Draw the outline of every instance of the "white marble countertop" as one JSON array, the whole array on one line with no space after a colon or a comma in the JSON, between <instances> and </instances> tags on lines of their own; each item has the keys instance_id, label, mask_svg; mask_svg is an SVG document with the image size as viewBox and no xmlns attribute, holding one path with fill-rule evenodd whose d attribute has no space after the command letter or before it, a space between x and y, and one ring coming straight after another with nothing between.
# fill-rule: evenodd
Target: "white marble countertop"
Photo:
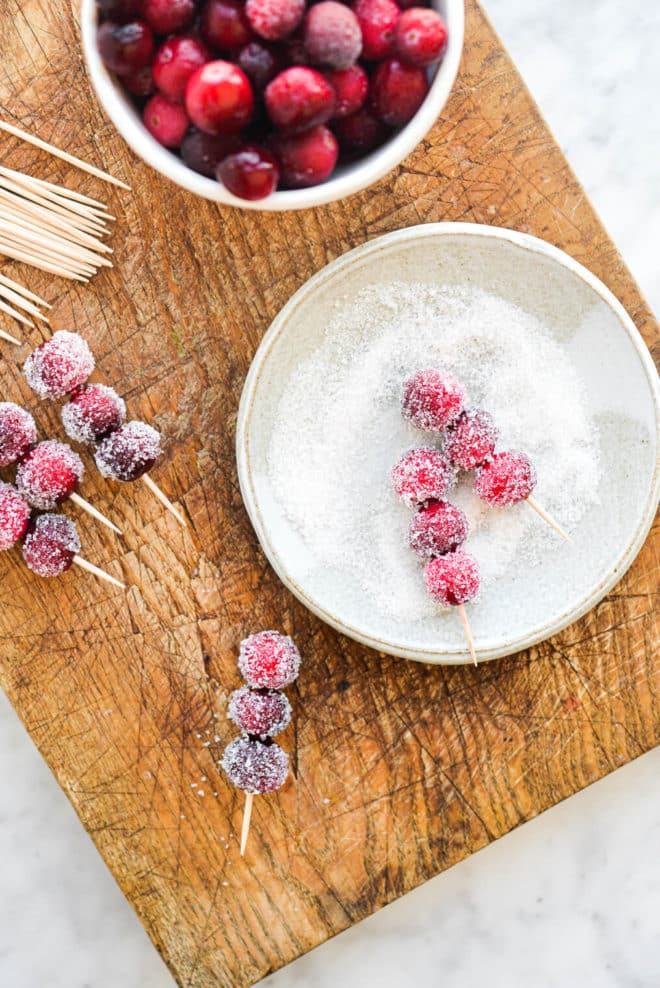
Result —
<instances>
[{"instance_id":1,"label":"white marble countertop","mask_svg":"<svg viewBox=\"0 0 660 988\"><path fill-rule=\"evenodd\" d=\"M266 980L268 988L327 988L375 985L391 988L419 984L440 988L501 988L524 985L528 988L657 988L660 984L660 752L659 748L538 818ZM656 103L660 89L660 8L643 0L555 0L553 4L524 3L519 0L486 0L487 8L569 158L655 310L660 312L660 115ZM64 797L4 697L0 700L0 986L13 988L172 988L173 982Z\"/></svg>"}]
</instances>

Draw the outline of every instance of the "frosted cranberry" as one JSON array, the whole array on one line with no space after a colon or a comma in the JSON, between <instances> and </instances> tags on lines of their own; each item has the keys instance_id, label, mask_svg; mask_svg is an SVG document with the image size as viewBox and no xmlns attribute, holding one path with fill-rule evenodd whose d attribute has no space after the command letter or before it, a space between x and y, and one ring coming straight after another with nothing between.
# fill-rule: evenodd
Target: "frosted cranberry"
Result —
<instances>
[{"instance_id":1,"label":"frosted cranberry","mask_svg":"<svg viewBox=\"0 0 660 988\"><path fill-rule=\"evenodd\" d=\"M13 464L24 456L37 439L37 432L35 423L33 418L26 410L11 402L0 402L0 468Z\"/></svg>"},{"instance_id":2,"label":"frosted cranberry","mask_svg":"<svg viewBox=\"0 0 660 988\"><path fill-rule=\"evenodd\" d=\"M249 42L254 36L247 18L244 4L237 0L208 0L202 9L201 24L201 32L204 39L210 46L223 51L233 51L240 48Z\"/></svg>"},{"instance_id":3,"label":"frosted cranberry","mask_svg":"<svg viewBox=\"0 0 660 988\"><path fill-rule=\"evenodd\" d=\"M516 451L509 451L496 454L479 469L476 475L474 489L478 496L487 503L502 507L510 506L528 498L536 486L537 478L534 466L524 453Z\"/></svg>"},{"instance_id":4,"label":"frosted cranberry","mask_svg":"<svg viewBox=\"0 0 660 988\"><path fill-rule=\"evenodd\" d=\"M492 418L487 412L479 410L463 412L451 425L448 430L445 451L454 465L462 470L472 470L481 464L492 455L498 435L498 431Z\"/></svg>"},{"instance_id":5,"label":"frosted cranberry","mask_svg":"<svg viewBox=\"0 0 660 988\"><path fill-rule=\"evenodd\" d=\"M93 371L95 365L94 358L88 345L78 334L58 330L52 337L34 350L27 359L23 369L27 382L40 398L51 400L62 397L84 383Z\"/></svg>"},{"instance_id":6,"label":"frosted cranberry","mask_svg":"<svg viewBox=\"0 0 660 988\"><path fill-rule=\"evenodd\" d=\"M323 0L310 8L304 23L304 40L310 63L334 69L345 69L354 64L360 55L362 48L362 33L356 16L347 6L334 0Z\"/></svg>"},{"instance_id":7,"label":"frosted cranberry","mask_svg":"<svg viewBox=\"0 0 660 988\"><path fill-rule=\"evenodd\" d=\"M428 8L412 7L401 14L395 27L394 40L396 52L405 62L418 66L427 66L437 61L445 51L447 43L447 30L443 18L435 11Z\"/></svg>"},{"instance_id":8,"label":"frosted cranberry","mask_svg":"<svg viewBox=\"0 0 660 988\"><path fill-rule=\"evenodd\" d=\"M431 560L426 568L425 575L425 582L428 591L435 601L445 607L458 606L466 603L472 600L478 592L480 584L480 578L477 562L471 555L459 549L446 555L440 556Z\"/></svg>"},{"instance_id":9,"label":"frosted cranberry","mask_svg":"<svg viewBox=\"0 0 660 988\"><path fill-rule=\"evenodd\" d=\"M218 167L217 177L233 195L245 200L252 201L263 199L275 191L279 178L279 172L276 158L265 149L255 145L246 145L235 153L226 157Z\"/></svg>"},{"instance_id":10,"label":"frosted cranberry","mask_svg":"<svg viewBox=\"0 0 660 988\"><path fill-rule=\"evenodd\" d=\"M255 688L281 689L289 685L297 678L301 660L299 652L291 638L274 631L265 631L250 636L241 643L238 664L239 670L249 685Z\"/></svg>"},{"instance_id":11,"label":"frosted cranberry","mask_svg":"<svg viewBox=\"0 0 660 988\"><path fill-rule=\"evenodd\" d=\"M419 509L413 518L408 535L409 545L419 556L427 558L447 553L457 549L466 540L468 533L468 521L463 511L451 503L442 501L432 501Z\"/></svg>"},{"instance_id":12,"label":"frosted cranberry","mask_svg":"<svg viewBox=\"0 0 660 988\"><path fill-rule=\"evenodd\" d=\"M154 44L153 34L150 27L142 21L135 20L124 24L117 24L109 21L102 23L98 30L97 41L102 60L108 69L118 75L132 75L150 63L153 54Z\"/></svg>"},{"instance_id":13,"label":"frosted cranberry","mask_svg":"<svg viewBox=\"0 0 660 988\"><path fill-rule=\"evenodd\" d=\"M195 14L195 0L142 0L142 15L157 34L168 34L182 30L190 24Z\"/></svg>"},{"instance_id":14,"label":"frosted cranberry","mask_svg":"<svg viewBox=\"0 0 660 988\"><path fill-rule=\"evenodd\" d=\"M402 398L402 413L404 418L421 430L436 432L440 432L447 428L461 413L465 399L464 387L452 376L432 369L425 369L416 373L404 383Z\"/></svg>"},{"instance_id":15,"label":"frosted cranberry","mask_svg":"<svg viewBox=\"0 0 660 988\"><path fill-rule=\"evenodd\" d=\"M126 411L125 401L112 388L99 384L92 384L76 389L69 402L62 408L61 417L67 435L77 442L91 444L99 441L122 425L125 419Z\"/></svg>"},{"instance_id":16,"label":"frosted cranberry","mask_svg":"<svg viewBox=\"0 0 660 988\"><path fill-rule=\"evenodd\" d=\"M77 453L69 446L54 440L48 440L38 444L29 452L18 466L16 474L16 485L19 492L28 501L31 506L40 510L51 510L74 493L84 473L83 463Z\"/></svg>"},{"instance_id":17,"label":"frosted cranberry","mask_svg":"<svg viewBox=\"0 0 660 988\"><path fill-rule=\"evenodd\" d=\"M143 121L150 134L163 146L169 148L178 148L182 142L188 128L189 120L184 108L180 104L169 99L161 93L156 93L145 106L143 112Z\"/></svg>"},{"instance_id":18,"label":"frosted cranberry","mask_svg":"<svg viewBox=\"0 0 660 988\"><path fill-rule=\"evenodd\" d=\"M245 737L238 737L226 747L221 764L232 784L244 791L255 795L271 793L280 788L285 783L289 769L288 755L274 742L270 741L266 743Z\"/></svg>"},{"instance_id":19,"label":"frosted cranberry","mask_svg":"<svg viewBox=\"0 0 660 988\"><path fill-rule=\"evenodd\" d=\"M273 47L258 41L252 41L242 48L237 57L237 63L258 90L263 90L268 83L285 67L284 59L279 51Z\"/></svg>"},{"instance_id":20,"label":"frosted cranberry","mask_svg":"<svg viewBox=\"0 0 660 988\"><path fill-rule=\"evenodd\" d=\"M148 471L160 457L162 453L160 433L150 426L140 421L133 421L122 426L108 436L99 444L95 456L95 462L100 472L104 477L127 482L136 480Z\"/></svg>"},{"instance_id":21,"label":"frosted cranberry","mask_svg":"<svg viewBox=\"0 0 660 988\"><path fill-rule=\"evenodd\" d=\"M406 452L392 469L391 477L395 493L409 506L419 505L431 500L442 500L455 482L456 474L448 460L443 454L431 447L419 447Z\"/></svg>"},{"instance_id":22,"label":"frosted cranberry","mask_svg":"<svg viewBox=\"0 0 660 988\"><path fill-rule=\"evenodd\" d=\"M334 111L335 97L334 91L322 74L312 68L295 66L285 69L270 82L265 91L265 103L270 118L276 127L288 134L300 133L327 121Z\"/></svg>"},{"instance_id":23,"label":"frosted cranberry","mask_svg":"<svg viewBox=\"0 0 660 988\"><path fill-rule=\"evenodd\" d=\"M246 734L263 738L275 736L287 727L291 719L291 706L285 695L279 691L266 689L254 690L248 686L244 686L232 693L228 707L228 717Z\"/></svg>"},{"instance_id":24,"label":"frosted cranberry","mask_svg":"<svg viewBox=\"0 0 660 988\"><path fill-rule=\"evenodd\" d=\"M188 81L194 73L211 58L209 51L197 38L189 35L182 35L165 40L156 53L153 65L153 76L158 89L171 100L179 102L183 101Z\"/></svg>"},{"instance_id":25,"label":"frosted cranberry","mask_svg":"<svg viewBox=\"0 0 660 988\"><path fill-rule=\"evenodd\" d=\"M0 482L0 551L5 551L13 547L26 533L30 519L30 508L24 497L10 484Z\"/></svg>"},{"instance_id":26,"label":"frosted cranberry","mask_svg":"<svg viewBox=\"0 0 660 988\"><path fill-rule=\"evenodd\" d=\"M80 551L81 545L76 526L64 515L45 514L37 516L30 525L23 544L23 558L29 568L38 575L49 578L60 575L70 569L76 556Z\"/></svg>"},{"instance_id":27,"label":"frosted cranberry","mask_svg":"<svg viewBox=\"0 0 660 988\"><path fill-rule=\"evenodd\" d=\"M398 59L392 58L380 63L376 69L372 79L371 90L372 105L375 113L387 126L400 127L410 121L422 104L428 92L429 84L426 74L422 68L405 64Z\"/></svg>"},{"instance_id":28,"label":"frosted cranberry","mask_svg":"<svg viewBox=\"0 0 660 988\"><path fill-rule=\"evenodd\" d=\"M305 0L247 0L245 7L248 20L255 33L268 40L282 40L292 33L301 22L305 11Z\"/></svg>"},{"instance_id":29,"label":"frosted cranberry","mask_svg":"<svg viewBox=\"0 0 660 988\"><path fill-rule=\"evenodd\" d=\"M227 155L235 152L240 146L240 140L237 135L222 135L218 136L210 135L195 129L191 129L184 139L180 149L182 158L186 165L199 173L208 177L215 177L217 167Z\"/></svg>"},{"instance_id":30,"label":"frosted cranberry","mask_svg":"<svg viewBox=\"0 0 660 988\"><path fill-rule=\"evenodd\" d=\"M107 18L116 22L121 22L132 19L139 16L141 11L141 0L97 0L97 5L99 12L101 18Z\"/></svg>"},{"instance_id":31,"label":"frosted cranberry","mask_svg":"<svg viewBox=\"0 0 660 988\"><path fill-rule=\"evenodd\" d=\"M279 161L281 180L284 186L291 188L302 188L316 185L326 180L334 169L338 155L338 146L334 135L325 126L318 126L302 134L291 136L277 136L273 142L273 148Z\"/></svg>"},{"instance_id":32,"label":"frosted cranberry","mask_svg":"<svg viewBox=\"0 0 660 988\"><path fill-rule=\"evenodd\" d=\"M156 87L153 76L152 67L148 65L142 69L130 75L126 75L122 76L122 84L127 91L133 95L140 97L147 97L153 93Z\"/></svg>"},{"instance_id":33,"label":"frosted cranberry","mask_svg":"<svg viewBox=\"0 0 660 988\"><path fill-rule=\"evenodd\" d=\"M365 103L368 92L368 77L365 71L361 66L356 64L344 69L325 72L325 77L332 87L335 93L335 108L333 114L333 119L341 119L356 113Z\"/></svg>"},{"instance_id":34,"label":"frosted cranberry","mask_svg":"<svg viewBox=\"0 0 660 988\"><path fill-rule=\"evenodd\" d=\"M394 0L356 0L353 8L361 29L363 42L362 49L362 57L367 60L374 61L382 59L393 52L394 29L401 12Z\"/></svg>"},{"instance_id":35,"label":"frosted cranberry","mask_svg":"<svg viewBox=\"0 0 660 988\"><path fill-rule=\"evenodd\" d=\"M218 135L236 132L248 123L252 115L254 103L252 90L249 80L238 66L223 60L217 60L206 64L195 72L188 83L185 98L186 107L189 117L198 128L208 133Z\"/></svg>"},{"instance_id":36,"label":"frosted cranberry","mask_svg":"<svg viewBox=\"0 0 660 988\"><path fill-rule=\"evenodd\" d=\"M351 115L335 122L334 126L337 137L342 148L350 152L367 152L381 145L386 139L390 132L381 121L376 118L365 107Z\"/></svg>"}]
</instances>

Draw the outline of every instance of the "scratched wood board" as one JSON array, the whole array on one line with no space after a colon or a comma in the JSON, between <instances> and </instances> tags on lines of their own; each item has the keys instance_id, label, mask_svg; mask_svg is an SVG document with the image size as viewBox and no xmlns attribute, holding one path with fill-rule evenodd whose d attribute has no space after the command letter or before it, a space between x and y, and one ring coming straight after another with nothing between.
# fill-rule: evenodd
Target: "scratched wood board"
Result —
<instances>
[{"instance_id":1,"label":"scratched wood board","mask_svg":"<svg viewBox=\"0 0 660 988\"><path fill-rule=\"evenodd\" d=\"M98 107L82 65L76 7L61 0L5 0L0 15L0 98L5 116L130 181L134 193L117 192L11 139L2 141L2 162L107 198L118 220L113 239L116 266L87 286L74 286L9 263L2 264L53 303L52 327L76 329L90 341L98 359L97 379L113 384L126 397L131 415L153 421L167 437L167 456L153 474L191 520L185 533L142 486L111 485L90 468L81 490L124 528L123 541L79 517L86 556L131 584L125 594L76 572L49 583L29 574L15 550L0 557L1 684L180 986L247 986L651 747L660 738L657 526L625 579L590 614L538 648L481 668L436 668L382 657L337 634L309 613L284 589L264 559L242 506L234 459L236 410L248 365L270 321L294 291L325 263L371 237L422 221L463 220L506 226L545 238L590 267L622 301L657 355L658 327L492 28L474 0L468 3L466 52L454 94L432 132L404 164L376 186L343 202L299 213L259 214L219 208L176 189L135 158ZM292 752L293 776L281 793L256 800L248 857L241 861L236 841L243 801L215 768L224 744L236 733L223 717L227 693L239 683L235 662L238 643L249 631L277 627L296 637L306 661L292 696L295 718L282 743ZM0 395L29 405L45 435L63 436L57 407L37 404L18 371L29 348L2 348Z\"/></svg>"}]
</instances>

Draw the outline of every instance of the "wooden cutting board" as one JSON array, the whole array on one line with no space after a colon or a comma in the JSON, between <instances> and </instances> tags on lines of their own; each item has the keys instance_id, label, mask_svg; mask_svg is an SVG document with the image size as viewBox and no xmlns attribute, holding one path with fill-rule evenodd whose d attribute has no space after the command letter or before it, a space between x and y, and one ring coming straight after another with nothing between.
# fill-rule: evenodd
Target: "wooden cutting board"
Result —
<instances>
[{"instance_id":1,"label":"wooden cutting board","mask_svg":"<svg viewBox=\"0 0 660 988\"><path fill-rule=\"evenodd\" d=\"M15 551L1 557L1 683L179 984L188 988L248 985L658 743L660 739L660 652L653 608L658 596L658 528L618 587L585 618L532 651L478 669L426 667L379 656L336 634L311 615L283 588L261 554L241 503L234 461L235 417L242 385L252 356L269 322L294 291L328 261L372 236L427 220L469 220L521 229L557 244L594 271L622 300L651 346L659 346L658 327L480 7L469 0L466 47L460 78L441 120L404 166L362 194L317 210L278 215L222 210L178 190L134 158L98 108L82 64L75 9L63 0L5 0L0 18L0 99L6 115L132 182L134 194L119 193L15 143L3 140L3 161L108 197L116 216L116 269L80 289L24 269L19 275L54 304L52 327L77 329L91 342L98 358L99 376L126 396L132 416L154 421L168 437L167 457L154 476L188 513L192 527L184 533L141 486L112 486L90 469L82 489L126 531L123 543L81 517L85 555L131 583L125 595L76 572L49 583L30 575ZM234 659L242 636L267 626L294 634L306 661L292 695L296 717L283 742L292 753L295 778L276 796L256 800L248 858L240 860L236 838L243 800L216 771L215 761L234 732L224 718L225 697L239 682ZM4 347L0 367L0 394L32 407L44 433L62 435L57 408L37 405L18 372L23 353Z\"/></svg>"}]
</instances>

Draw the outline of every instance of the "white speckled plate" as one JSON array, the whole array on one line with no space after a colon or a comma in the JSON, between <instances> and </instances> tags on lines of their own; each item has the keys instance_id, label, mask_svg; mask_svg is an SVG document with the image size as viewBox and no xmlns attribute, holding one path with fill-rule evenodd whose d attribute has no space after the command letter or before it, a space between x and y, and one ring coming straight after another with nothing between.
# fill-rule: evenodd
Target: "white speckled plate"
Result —
<instances>
[{"instance_id":1,"label":"white speckled plate","mask_svg":"<svg viewBox=\"0 0 660 988\"><path fill-rule=\"evenodd\" d=\"M291 375L325 337L338 297L351 298L368 285L387 285L393 281L461 286L499 295L537 317L553 338L567 346L585 390L588 413L600 422L602 475L597 506L583 519L571 545L556 546L543 564L543 581L521 560L514 579L505 574L496 586L502 607L487 608L488 619L481 617L477 600L470 611L479 661L495 659L527 647L553 635L593 607L623 575L643 544L656 510L660 487L658 452L660 388L650 355L633 323L611 292L592 274L561 251L537 239L511 231L469 224L432 224L401 230L373 241L342 256L309 280L292 298L271 325L255 357L244 388L239 413L237 443L239 477L244 501L263 549L281 579L307 607L338 630L375 649L406 658L435 663L470 662L458 622L428 618L401 632L395 622L380 617L367 596L354 587L348 600L343 572L318 566L276 497L269 475L267 457L278 405ZM517 608L508 607L512 594L517 594Z\"/></svg>"}]
</instances>

